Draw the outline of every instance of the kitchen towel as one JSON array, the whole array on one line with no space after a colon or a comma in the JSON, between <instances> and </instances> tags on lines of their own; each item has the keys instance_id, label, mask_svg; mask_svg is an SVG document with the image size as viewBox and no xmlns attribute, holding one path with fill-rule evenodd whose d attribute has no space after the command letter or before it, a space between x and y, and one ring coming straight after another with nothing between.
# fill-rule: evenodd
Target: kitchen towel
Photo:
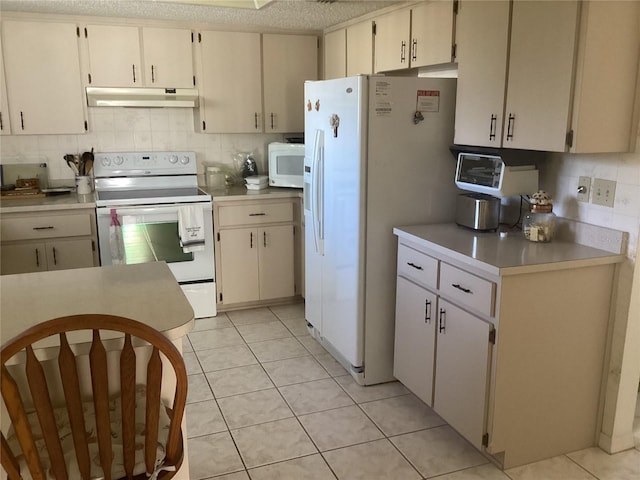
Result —
<instances>
[{"instance_id":1,"label":"kitchen towel","mask_svg":"<svg viewBox=\"0 0 640 480\"><path fill-rule=\"evenodd\" d=\"M178 231L180 240L180 244L184 253L189 253L204 250L205 246L204 220L203 209L201 206L190 205L178 207Z\"/></svg>"},{"instance_id":2,"label":"kitchen towel","mask_svg":"<svg viewBox=\"0 0 640 480\"><path fill-rule=\"evenodd\" d=\"M109 230L109 242L111 257L111 263L115 265L118 264L125 264L126 262L124 244L122 234L122 227L117 215L116 209L111 209L110 214L111 218Z\"/></svg>"}]
</instances>

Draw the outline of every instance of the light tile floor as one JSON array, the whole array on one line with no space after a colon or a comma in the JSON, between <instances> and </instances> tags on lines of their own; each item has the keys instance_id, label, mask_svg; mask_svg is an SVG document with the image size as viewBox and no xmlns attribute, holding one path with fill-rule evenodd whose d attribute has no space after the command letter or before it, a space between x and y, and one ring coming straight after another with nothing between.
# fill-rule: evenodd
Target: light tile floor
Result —
<instances>
[{"instance_id":1,"label":"light tile floor","mask_svg":"<svg viewBox=\"0 0 640 480\"><path fill-rule=\"evenodd\" d=\"M634 449L611 456L595 447L502 472L447 425L443 420L398 382L366 387L359 386L335 360L307 333L303 304L221 313L215 318L199 319L184 345L184 354L190 379L187 410L188 449L191 479L244 480L408 480L415 479L464 480L474 479L495 480L640 480L640 449Z\"/></svg>"}]
</instances>

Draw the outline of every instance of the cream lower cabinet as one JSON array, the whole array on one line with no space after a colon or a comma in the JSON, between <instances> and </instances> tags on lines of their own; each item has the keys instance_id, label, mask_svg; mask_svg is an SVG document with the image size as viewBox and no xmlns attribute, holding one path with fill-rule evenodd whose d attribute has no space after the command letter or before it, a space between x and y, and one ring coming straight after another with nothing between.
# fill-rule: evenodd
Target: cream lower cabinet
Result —
<instances>
[{"instance_id":1,"label":"cream lower cabinet","mask_svg":"<svg viewBox=\"0 0 640 480\"><path fill-rule=\"evenodd\" d=\"M433 406L433 376L435 361L435 348L437 308L437 295L421 287L402 277L397 277L396 307L396 318L394 352L394 376L429 406Z\"/></svg>"},{"instance_id":2,"label":"cream lower cabinet","mask_svg":"<svg viewBox=\"0 0 640 480\"><path fill-rule=\"evenodd\" d=\"M599 422L602 376L606 350L610 303L615 265L585 262L579 266L572 262L540 264L501 269L495 268L493 274L474 263L473 257L463 261L459 253L437 244L433 249L401 236L398 248L395 356L394 375L473 445L489 454L505 469L594 446L601 426ZM514 244L505 243L501 249L520 248L516 239ZM465 243L466 233L461 231L458 245Z\"/></svg>"},{"instance_id":3,"label":"cream lower cabinet","mask_svg":"<svg viewBox=\"0 0 640 480\"><path fill-rule=\"evenodd\" d=\"M225 203L215 207L216 243L216 257L218 304L223 308L262 303L291 298L296 295L295 241L297 224L294 220L295 200L282 200L274 202L236 202L232 204Z\"/></svg>"},{"instance_id":4,"label":"cream lower cabinet","mask_svg":"<svg viewBox=\"0 0 640 480\"><path fill-rule=\"evenodd\" d=\"M486 405L484 401L487 392L491 350L490 332L493 326L447 301L439 299L437 314L437 356L435 372L435 383L433 409L455 429L478 448L482 448L483 436L485 432L485 415Z\"/></svg>"},{"instance_id":5,"label":"cream lower cabinet","mask_svg":"<svg viewBox=\"0 0 640 480\"><path fill-rule=\"evenodd\" d=\"M1 221L2 227L1 235L2 241L0 256L0 274L11 274L90 267L99 265L94 212L65 214L58 212L51 214L38 212L34 214L4 214Z\"/></svg>"},{"instance_id":6,"label":"cream lower cabinet","mask_svg":"<svg viewBox=\"0 0 640 480\"><path fill-rule=\"evenodd\" d=\"M437 292L440 263L437 259L401 244L398 251L398 269L396 303L396 317L394 359L394 376L478 448L482 448L485 421L486 397L491 345L490 331L494 329L490 324L468 313L455 305L440 298Z\"/></svg>"}]
</instances>

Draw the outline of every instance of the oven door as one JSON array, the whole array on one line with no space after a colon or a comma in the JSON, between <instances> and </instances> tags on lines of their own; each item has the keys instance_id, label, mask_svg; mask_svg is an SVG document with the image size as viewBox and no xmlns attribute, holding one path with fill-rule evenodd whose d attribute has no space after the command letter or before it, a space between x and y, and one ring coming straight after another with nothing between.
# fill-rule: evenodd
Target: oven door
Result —
<instances>
[{"instance_id":1,"label":"oven door","mask_svg":"<svg viewBox=\"0 0 640 480\"><path fill-rule=\"evenodd\" d=\"M205 238L204 250L185 253L180 245L178 234L178 210L181 204L138 206L96 207L101 265L110 265L123 262L112 259L112 232L119 241L120 249L124 251L124 263L130 264L157 261L166 261L192 306L196 318L212 317L216 315L216 294L212 210L212 202L197 202L203 211ZM111 228L112 216L110 212L114 209L120 227Z\"/></svg>"}]
</instances>

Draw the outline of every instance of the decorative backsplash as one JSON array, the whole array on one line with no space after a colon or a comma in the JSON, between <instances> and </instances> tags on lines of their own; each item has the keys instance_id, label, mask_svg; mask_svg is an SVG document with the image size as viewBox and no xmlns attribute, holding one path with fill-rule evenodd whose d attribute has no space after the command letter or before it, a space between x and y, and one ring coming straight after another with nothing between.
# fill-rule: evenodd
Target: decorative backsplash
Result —
<instances>
[{"instance_id":1,"label":"decorative backsplash","mask_svg":"<svg viewBox=\"0 0 640 480\"><path fill-rule=\"evenodd\" d=\"M261 172L267 172L267 144L284 141L284 134L202 134L193 132L193 110L176 108L104 108L88 108L90 127L90 132L80 135L13 135L1 137L0 163L48 163L50 180L69 180L73 178L73 174L62 157L66 154L90 151L93 146L95 152L184 150L196 152L199 174L204 174L204 168L207 163L233 164L233 155L239 152L252 152Z\"/></svg>"}]
</instances>

